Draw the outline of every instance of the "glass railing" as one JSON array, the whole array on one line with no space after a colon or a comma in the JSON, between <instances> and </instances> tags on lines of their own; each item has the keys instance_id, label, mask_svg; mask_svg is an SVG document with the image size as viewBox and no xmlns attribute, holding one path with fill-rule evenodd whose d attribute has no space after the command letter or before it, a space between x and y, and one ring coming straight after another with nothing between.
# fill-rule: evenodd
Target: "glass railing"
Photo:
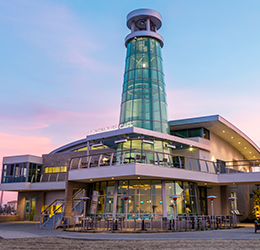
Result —
<instances>
[{"instance_id":1,"label":"glass railing","mask_svg":"<svg viewBox=\"0 0 260 250\"><path fill-rule=\"evenodd\" d=\"M194 171L198 171L203 172L216 174L216 166L214 162L202 159L198 159L196 158L179 155L172 154L153 151L149 150L132 149L128 150L124 150L98 154L93 154L82 157L75 157L71 158L70 163L69 170L102 167L118 165L137 164L135 163L153 165L172 168L176 168Z\"/></svg>"},{"instance_id":2,"label":"glass railing","mask_svg":"<svg viewBox=\"0 0 260 250\"><path fill-rule=\"evenodd\" d=\"M245 173L256 172L260 172L260 160L258 159L254 159L256 160L244 160L238 161L222 162L218 162L217 165L217 169L218 173L222 174L235 173Z\"/></svg>"}]
</instances>

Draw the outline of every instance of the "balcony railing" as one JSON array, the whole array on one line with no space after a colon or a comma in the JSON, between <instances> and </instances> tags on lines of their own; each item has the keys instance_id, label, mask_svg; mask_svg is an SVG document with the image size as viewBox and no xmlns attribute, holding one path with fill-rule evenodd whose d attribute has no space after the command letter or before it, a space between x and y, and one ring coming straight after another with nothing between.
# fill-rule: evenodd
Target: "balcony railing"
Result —
<instances>
[{"instance_id":1,"label":"balcony railing","mask_svg":"<svg viewBox=\"0 0 260 250\"><path fill-rule=\"evenodd\" d=\"M256 160L244 160L236 161L222 162L218 162L217 165L217 170L220 174L237 173L259 172L260 172L260 160L258 159L254 159Z\"/></svg>"},{"instance_id":2,"label":"balcony railing","mask_svg":"<svg viewBox=\"0 0 260 250\"><path fill-rule=\"evenodd\" d=\"M125 165L135 163L145 164L152 165L174 168L184 169L193 171L197 171L216 174L217 172L215 163L207 160L184 156L147 150L133 149L124 150L106 153L89 155L82 157L75 157L71 158L70 163L69 170L110 166L121 165Z\"/></svg>"}]
</instances>

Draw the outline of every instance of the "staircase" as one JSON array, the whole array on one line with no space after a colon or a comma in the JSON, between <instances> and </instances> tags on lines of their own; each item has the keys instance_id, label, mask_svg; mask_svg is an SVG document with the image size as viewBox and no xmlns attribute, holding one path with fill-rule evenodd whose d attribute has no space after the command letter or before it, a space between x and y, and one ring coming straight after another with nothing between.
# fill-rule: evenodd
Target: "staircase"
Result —
<instances>
[{"instance_id":1,"label":"staircase","mask_svg":"<svg viewBox=\"0 0 260 250\"><path fill-rule=\"evenodd\" d=\"M41 212L40 223L40 229L55 229L59 227L62 223L64 217L65 203L64 199L56 199L46 208ZM85 196L85 189L79 189L73 196L73 202L72 215L75 216L80 216L83 214L84 208L84 202L80 198L84 196Z\"/></svg>"},{"instance_id":2,"label":"staircase","mask_svg":"<svg viewBox=\"0 0 260 250\"><path fill-rule=\"evenodd\" d=\"M79 198L86 196L85 195L85 189L79 189L73 196L73 202L72 215L75 216L79 216L83 214L84 210L84 201Z\"/></svg>"}]
</instances>

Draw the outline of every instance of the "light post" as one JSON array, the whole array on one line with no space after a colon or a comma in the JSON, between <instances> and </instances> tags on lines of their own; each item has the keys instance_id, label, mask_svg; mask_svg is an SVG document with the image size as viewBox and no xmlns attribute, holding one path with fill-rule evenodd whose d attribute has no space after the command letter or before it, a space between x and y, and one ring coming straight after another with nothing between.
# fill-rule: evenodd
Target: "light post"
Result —
<instances>
[{"instance_id":1,"label":"light post","mask_svg":"<svg viewBox=\"0 0 260 250\"><path fill-rule=\"evenodd\" d=\"M129 197L127 196L123 196L123 198L125 201L125 232L127 229L127 214L128 200Z\"/></svg>"},{"instance_id":2,"label":"light post","mask_svg":"<svg viewBox=\"0 0 260 250\"><path fill-rule=\"evenodd\" d=\"M211 211L212 209L211 213L212 211L212 215L213 227L214 225L213 215L214 216L213 202L215 198L216 200L217 196L215 196L211 195L211 196L206 197L211 200Z\"/></svg>"},{"instance_id":3,"label":"light post","mask_svg":"<svg viewBox=\"0 0 260 250\"><path fill-rule=\"evenodd\" d=\"M212 216L212 218L214 214L213 203L214 199L218 198L216 197L218 196L212 196L214 195L206 197L211 200L211 204Z\"/></svg>"},{"instance_id":4,"label":"light post","mask_svg":"<svg viewBox=\"0 0 260 250\"><path fill-rule=\"evenodd\" d=\"M170 197L173 199L174 203L174 228L176 232L176 221L177 207L177 199L180 197L178 195L174 195Z\"/></svg>"},{"instance_id":5,"label":"light post","mask_svg":"<svg viewBox=\"0 0 260 250\"><path fill-rule=\"evenodd\" d=\"M80 199L84 201L84 216L83 216L85 220L86 216L86 201L91 198L87 197L81 197Z\"/></svg>"}]
</instances>

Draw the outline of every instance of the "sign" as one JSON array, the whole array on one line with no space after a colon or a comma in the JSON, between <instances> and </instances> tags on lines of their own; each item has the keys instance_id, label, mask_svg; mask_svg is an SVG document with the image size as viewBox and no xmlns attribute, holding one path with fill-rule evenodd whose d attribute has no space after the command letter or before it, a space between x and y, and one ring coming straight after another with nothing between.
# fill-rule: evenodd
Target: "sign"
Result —
<instances>
[{"instance_id":1,"label":"sign","mask_svg":"<svg viewBox=\"0 0 260 250\"><path fill-rule=\"evenodd\" d=\"M90 214L96 214L97 209L98 197L98 191L93 191L91 206L91 209Z\"/></svg>"},{"instance_id":2,"label":"sign","mask_svg":"<svg viewBox=\"0 0 260 250\"><path fill-rule=\"evenodd\" d=\"M114 125L109 127L101 128L93 130L92 130L86 135L92 135L105 132L112 131L120 129L128 128L129 127L133 127L133 122L126 122L128 123L123 123L118 125Z\"/></svg>"}]
</instances>

